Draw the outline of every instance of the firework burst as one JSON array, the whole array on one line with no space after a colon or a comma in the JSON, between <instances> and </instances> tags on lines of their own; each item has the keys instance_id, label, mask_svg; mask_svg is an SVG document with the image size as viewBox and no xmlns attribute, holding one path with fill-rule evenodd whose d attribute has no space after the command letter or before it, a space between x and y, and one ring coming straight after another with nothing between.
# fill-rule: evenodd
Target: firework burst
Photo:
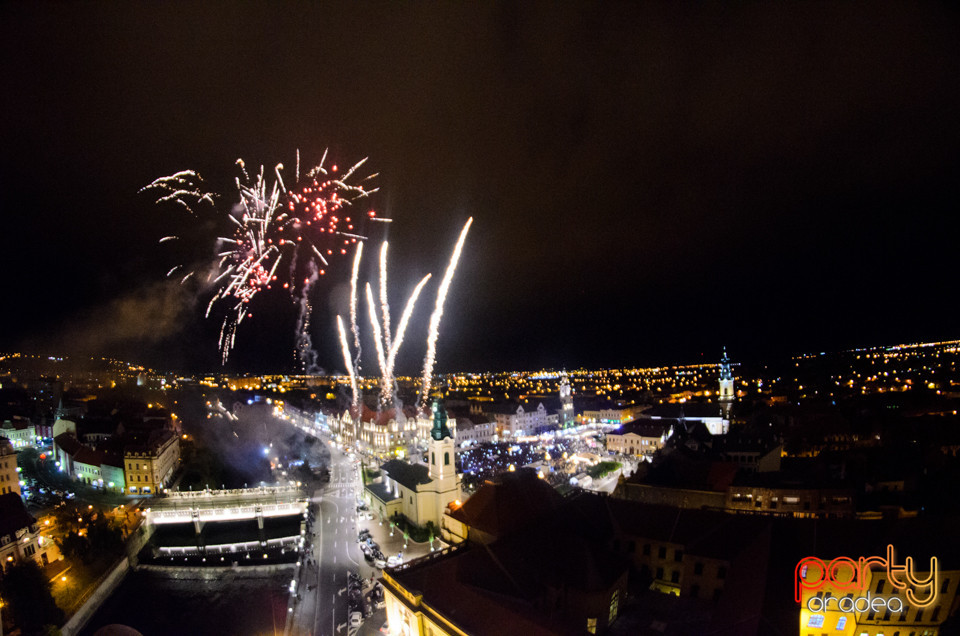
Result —
<instances>
[{"instance_id":1,"label":"firework burst","mask_svg":"<svg viewBox=\"0 0 960 636\"><path fill-rule=\"evenodd\" d=\"M367 238L357 231L358 219L345 213L344 207L377 191L366 184L377 175L369 175L353 185L350 181L365 162L366 158L342 173L336 165L325 167L326 156L301 179L298 153L293 187L288 190L283 179L283 165L279 163L268 177L263 167L251 177L242 158L236 161L242 175L235 180L239 201L224 216L233 229L231 236L216 237L218 263L206 281L216 289L207 307L207 317L218 304L226 308L220 335L220 348L224 364L235 343L237 329L249 312L249 304L261 291L281 282L304 307L315 275L323 276L332 259L345 255L349 246ZM176 202L193 214L198 214L193 208L204 201L215 208L215 194L204 191L200 174L188 170L158 179L142 189L159 192L157 203ZM300 359L304 363L312 358L303 351L303 331L310 322L301 313L298 338ZM281 263L290 261L288 280L277 281ZM380 218L372 210L360 216L364 220L389 221ZM189 272L181 281L186 281L194 272ZM176 237L164 237L163 242Z\"/></svg>"}]
</instances>

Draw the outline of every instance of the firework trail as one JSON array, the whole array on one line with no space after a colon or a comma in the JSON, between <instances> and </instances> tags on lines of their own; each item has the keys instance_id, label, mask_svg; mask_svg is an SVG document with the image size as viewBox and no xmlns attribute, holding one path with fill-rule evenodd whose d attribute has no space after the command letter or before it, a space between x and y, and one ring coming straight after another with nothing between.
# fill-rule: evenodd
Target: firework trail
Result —
<instances>
[{"instance_id":1,"label":"firework trail","mask_svg":"<svg viewBox=\"0 0 960 636\"><path fill-rule=\"evenodd\" d=\"M214 306L222 303L228 307L220 332L220 346L224 364L235 343L237 329L249 312L248 304L264 289L269 289L277 280L278 265L290 260L290 278L283 285L295 298L299 288L301 306L317 274L325 276L326 270L317 266L315 260L328 267L332 258L345 255L350 244L360 244L366 237L356 232L356 220L349 216L341 216L342 208L378 190L363 185L377 175L370 175L355 185L347 182L366 161L362 160L338 176L338 166L325 167L326 151L320 163L301 178L298 151L294 188L288 189L282 176L283 164L277 164L269 178L262 167L251 177L242 158L236 161L243 176L235 179L239 201L224 217L233 227L233 235L216 237L218 264L206 281L216 289L205 314L209 316ZM156 180L141 190L154 190L160 193L157 203L176 202L193 214L196 203L207 202L216 209L214 195L201 189L203 181L196 172L187 170ZM298 324L298 339L302 336L309 317L304 318L303 309ZM303 261L311 274L304 278L296 273ZM365 216L365 220L383 221L371 210ZM189 272L180 281L185 282L195 272ZM163 242L177 237L164 237Z\"/></svg>"},{"instance_id":2,"label":"firework trail","mask_svg":"<svg viewBox=\"0 0 960 636\"><path fill-rule=\"evenodd\" d=\"M318 271L315 263L311 261L307 264L311 274L305 281L299 301L299 310L297 322L297 342L295 353L302 370L308 374L316 374L322 372L317 364L317 354L313 347L312 337L309 330L312 313L312 306L309 300L309 294L319 277Z\"/></svg>"},{"instance_id":3,"label":"firework trail","mask_svg":"<svg viewBox=\"0 0 960 636\"><path fill-rule=\"evenodd\" d=\"M351 359L349 346L342 320L339 314L337 317L337 326L343 357L351 383L352 391L352 405L355 410L359 404L359 389L357 377Z\"/></svg>"},{"instance_id":4,"label":"firework trail","mask_svg":"<svg viewBox=\"0 0 960 636\"><path fill-rule=\"evenodd\" d=\"M381 246L379 263L380 271L379 281L380 285L380 293L381 311L383 323L384 346L388 352L391 348L391 336L390 313L387 290L387 258L388 242L384 241Z\"/></svg>"},{"instance_id":5,"label":"firework trail","mask_svg":"<svg viewBox=\"0 0 960 636\"><path fill-rule=\"evenodd\" d=\"M365 289L369 315L369 319L373 333L379 366L381 373L381 393L380 397L382 405L388 403L390 398L389 377L387 373L386 359L383 344L382 333L376 313L376 308L373 293L370 284L366 283Z\"/></svg>"},{"instance_id":6,"label":"firework trail","mask_svg":"<svg viewBox=\"0 0 960 636\"><path fill-rule=\"evenodd\" d=\"M360 347L360 341L358 324L357 319L357 284L362 253L363 243L358 243L353 263L350 288L350 317L351 329L354 340L354 347L359 353Z\"/></svg>"},{"instance_id":7,"label":"firework trail","mask_svg":"<svg viewBox=\"0 0 960 636\"><path fill-rule=\"evenodd\" d=\"M429 322L427 344L427 351L424 361L420 399L422 408L426 408L432 383L432 375L435 362L436 346L440 321L443 313L443 306L462 251L465 240L473 220L471 216L462 229L441 283L438 289L435 306Z\"/></svg>"},{"instance_id":8,"label":"firework trail","mask_svg":"<svg viewBox=\"0 0 960 636\"><path fill-rule=\"evenodd\" d=\"M389 349L386 362L388 374L391 379L391 387L394 379L394 367L397 355L402 343L407 325L411 317L417 300L423 288L430 279L432 275L428 273L419 283L409 297L397 327L397 330L392 345Z\"/></svg>"}]
</instances>

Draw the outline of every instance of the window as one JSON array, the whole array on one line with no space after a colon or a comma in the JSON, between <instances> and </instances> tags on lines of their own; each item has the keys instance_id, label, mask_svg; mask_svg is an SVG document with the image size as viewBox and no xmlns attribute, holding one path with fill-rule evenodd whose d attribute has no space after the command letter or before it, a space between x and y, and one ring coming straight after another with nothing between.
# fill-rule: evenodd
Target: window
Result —
<instances>
[{"instance_id":1,"label":"window","mask_svg":"<svg viewBox=\"0 0 960 636\"><path fill-rule=\"evenodd\" d=\"M943 594L947 593L950 581L949 577L945 579L941 587L940 593L941 592Z\"/></svg>"},{"instance_id":2,"label":"window","mask_svg":"<svg viewBox=\"0 0 960 636\"><path fill-rule=\"evenodd\" d=\"M431 463L432 465L436 465L436 462L435 453L431 453Z\"/></svg>"},{"instance_id":3,"label":"window","mask_svg":"<svg viewBox=\"0 0 960 636\"><path fill-rule=\"evenodd\" d=\"M697 575L702 575L704 567L703 563L701 562L697 562L694 567L694 574Z\"/></svg>"},{"instance_id":4,"label":"window","mask_svg":"<svg viewBox=\"0 0 960 636\"><path fill-rule=\"evenodd\" d=\"M825 616L822 614L812 614L809 618L807 626L810 627L823 627Z\"/></svg>"},{"instance_id":5,"label":"window","mask_svg":"<svg viewBox=\"0 0 960 636\"><path fill-rule=\"evenodd\" d=\"M658 567L656 571L656 579L661 580L664 578L664 571L662 567Z\"/></svg>"},{"instance_id":6,"label":"window","mask_svg":"<svg viewBox=\"0 0 960 636\"><path fill-rule=\"evenodd\" d=\"M681 562L682 560L683 555L683 551L681 550L675 550L674 555L674 561L677 562Z\"/></svg>"},{"instance_id":7,"label":"window","mask_svg":"<svg viewBox=\"0 0 960 636\"><path fill-rule=\"evenodd\" d=\"M666 558L666 548L661 546L658 550L658 557L662 559Z\"/></svg>"},{"instance_id":8,"label":"window","mask_svg":"<svg viewBox=\"0 0 960 636\"><path fill-rule=\"evenodd\" d=\"M921 608L922 609L918 609L916 613L915 622L922 622L923 618L923 609ZM906 614L906 612L903 613Z\"/></svg>"},{"instance_id":9,"label":"window","mask_svg":"<svg viewBox=\"0 0 960 636\"><path fill-rule=\"evenodd\" d=\"M618 614L619 593L619 589L615 589L612 595L610 603L608 624L613 623L616 618Z\"/></svg>"},{"instance_id":10,"label":"window","mask_svg":"<svg viewBox=\"0 0 960 636\"><path fill-rule=\"evenodd\" d=\"M595 634L597 625L597 618L587 618L587 629L588 633Z\"/></svg>"},{"instance_id":11,"label":"window","mask_svg":"<svg viewBox=\"0 0 960 636\"><path fill-rule=\"evenodd\" d=\"M940 606L938 606L934 608L931 618L931 621L937 621L940 610Z\"/></svg>"},{"instance_id":12,"label":"window","mask_svg":"<svg viewBox=\"0 0 960 636\"><path fill-rule=\"evenodd\" d=\"M692 585L690 588L690 596L693 598L698 598L699 594L699 589L700 591L699 585Z\"/></svg>"},{"instance_id":13,"label":"window","mask_svg":"<svg viewBox=\"0 0 960 636\"><path fill-rule=\"evenodd\" d=\"M872 621L874 620L876 615L876 611L875 610L871 610L868 615L867 619L868 621Z\"/></svg>"},{"instance_id":14,"label":"window","mask_svg":"<svg viewBox=\"0 0 960 636\"><path fill-rule=\"evenodd\" d=\"M882 579L880 579L877 584L876 589L876 594L880 594L883 592L885 581Z\"/></svg>"},{"instance_id":15,"label":"window","mask_svg":"<svg viewBox=\"0 0 960 636\"><path fill-rule=\"evenodd\" d=\"M720 598L722 593L722 589L718 588L714 590L713 599L714 603L715 602L719 601Z\"/></svg>"},{"instance_id":16,"label":"window","mask_svg":"<svg viewBox=\"0 0 960 636\"><path fill-rule=\"evenodd\" d=\"M679 583L679 578L680 574L679 571L674 570L671 574L671 581L674 583Z\"/></svg>"},{"instance_id":17,"label":"window","mask_svg":"<svg viewBox=\"0 0 960 636\"><path fill-rule=\"evenodd\" d=\"M449 452L445 452L444 455L444 463L445 465L449 465L450 463Z\"/></svg>"},{"instance_id":18,"label":"window","mask_svg":"<svg viewBox=\"0 0 960 636\"><path fill-rule=\"evenodd\" d=\"M847 617L843 616L842 616L838 618L837 623L836 630L839 631L844 630L846 625L847 619Z\"/></svg>"},{"instance_id":19,"label":"window","mask_svg":"<svg viewBox=\"0 0 960 636\"><path fill-rule=\"evenodd\" d=\"M642 552L644 556L650 556L651 552L651 548L650 544L644 544Z\"/></svg>"}]
</instances>

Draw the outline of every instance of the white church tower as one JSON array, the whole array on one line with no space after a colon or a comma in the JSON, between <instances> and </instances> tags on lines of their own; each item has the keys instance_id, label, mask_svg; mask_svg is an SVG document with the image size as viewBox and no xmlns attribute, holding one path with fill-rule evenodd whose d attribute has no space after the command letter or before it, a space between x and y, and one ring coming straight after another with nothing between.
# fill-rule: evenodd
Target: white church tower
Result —
<instances>
[{"instance_id":1,"label":"white church tower","mask_svg":"<svg viewBox=\"0 0 960 636\"><path fill-rule=\"evenodd\" d=\"M732 408L732 404L735 398L734 379L729 358L724 346L723 353L723 357L720 364L719 385L719 399L723 416L724 419L729 421Z\"/></svg>"},{"instance_id":2,"label":"white church tower","mask_svg":"<svg viewBox=\"0 0 960 636\"><path fill-rule=\"evenodd\" d=\"M445 508L452 502L462 499L461 479L456 470L455 444L451 433L447 425L447 415L445 407L441 399L435 399L432 404L433 418L433 425L428 443L428 455L430 484L424 488L435 493L435 509L433 517L439 527Z\"/></svg>"},{"instance_id":3,"label":"white church tower","mask_svg":"<svg viewBox=\"0 0 960 636\"><path fill-rule=\"evenodd\" d=\"M571 427L575 425L575 415L572 395L572 391L567 374L563 372L559 388L559 397L561 405L561 409L559 415L559 428L562 430Z\"/></svg>"}]
</instances>

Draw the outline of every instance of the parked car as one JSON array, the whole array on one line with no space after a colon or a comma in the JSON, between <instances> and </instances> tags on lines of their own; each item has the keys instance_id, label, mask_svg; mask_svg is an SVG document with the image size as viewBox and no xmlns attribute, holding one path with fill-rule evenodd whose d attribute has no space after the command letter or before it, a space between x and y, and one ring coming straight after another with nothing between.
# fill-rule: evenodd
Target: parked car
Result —
<instances>
[{"instance_id":1,"label":"parked car","mask_svg":"<svg viewBox=\"0 0 960 636\"><path fill-rule=\"evenodd\" d=\"M361 612L352 612L349 619L349 623L351 627L358 627L362 625L363 619Z\"/></svg>"},{"instance_id":2,"label":"parked car","mask_svg":"<svg viewBox=\"0 0 960 636\"><path fill-rule=\"evenodd\" d=\"M388 563L381 558L372 559L374 564L378 569L382 569L387 566L385 565Z\"/></svg>"},{"instance_id":3,"label":"parked car","mask_svg":"<svg viewBox=\"0 0 960 636\"><path fill-rule=\"evenodd\" d=\"M396 567L402 563L402 559L397 556L390 556L387 560L387 565L390 567Z\"/></svg>"}]
</instances>

